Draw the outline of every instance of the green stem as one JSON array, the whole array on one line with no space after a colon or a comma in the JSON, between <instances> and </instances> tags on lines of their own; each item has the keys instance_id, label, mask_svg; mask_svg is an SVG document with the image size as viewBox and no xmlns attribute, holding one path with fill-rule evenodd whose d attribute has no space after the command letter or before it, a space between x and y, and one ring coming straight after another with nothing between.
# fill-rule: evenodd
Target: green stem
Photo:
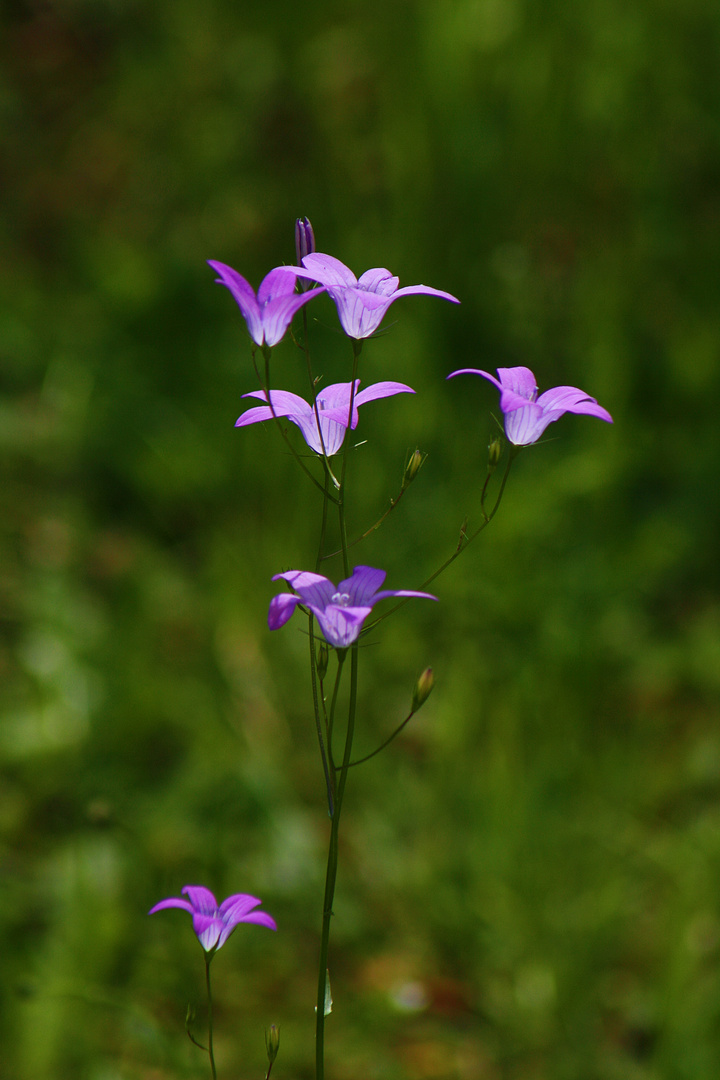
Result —
<instances>
[{"instance_id":1,"label":"green stem","mask_svg":"<svg viewBox=\"0 0 720 1080\"><path fill-rule=\"evenodd\" d=\"M214 1057L213 1044L213 1007L210 976L210 963L214 954L205 952L206 983L208 1000L208 1052L213 1080L217 1080L217 1075Z\"/></svg>"},{"instance_id":2,"label":"green stem","mask_svg":"<svg viewBox=\"0 0 720 1080\"><path fill-rule=\"evenodd\" d=\"M348 763L347 768L353 767L365 763L377 755L390 744L405 727L415 714L415 711L411 711L409 714L381 744L372 752L360 758Z\"/></svg>"},{"instance_id":3,"label":"green stem","mask_svg":"<svg viewBox=\"0 0 720 1080\"><path fill-rule=\"evenodd\" d=\"M349 577L349 565L347 532L345 510L345 483L348 455L349 439L347 433L343 445L340 484L337 499L338 504L339 526L344 576ZM347 432L350 433L353 412L358 362L362 343L353 340L353 362Z\"/></svg>"},{"instance_id":4,"label":"green stem","mask_svg":"<svg viewBox=\"0 0 720 1080\"><path fill-rule=\"evenodd\" d=\"M340 769L334 811L331 823L325 884L316 1009L316 1080L324 1080L324 1041L326 992L328 976L328 959L330 930L338 863L339 824L351 754L354 731L357 700L358 660L358 648L356 643L351 649L351 672L348 720L342 764ZM338 664L342 662L338 653Z\"/></svg>"},{"instance_id":5,"label":"green stem","mask_svg":"<svg viewBox=\"0 0 720 1080\"><path fill-rule=\"evenodd\" d=\"M419 586L419 590L423 590L442 574L491 522L500 506L512 463L522 447L511 445L507 463L495 503L489 514L484 508L484 503L489 477L486 477L481 494L481 504L483 519L481 523L475 531L468 535L465 529L467 519L463 524L456 550ZM407 603L409 598L403 598L390 608L365 626L363 630L363 636L385 619Z\"/></svg>"},{"instance_id":6,"label":"green stem","mask_svg":"<svg viewBox=\"0 0 720 1080\"><path fill-rule=\"evenodd\" d=\"M332 812L325 885L316 1007L316 1080L324 1080L324 1050L325 1008L328 978L328 961L330 930L339 856L339 825L353 742L357 701L358 663L358 647L356 642L351 648L351 670L347 728L341 769L335 787L335 804ZM340 536L344 575L349 577L349 565L345 505L345 485L349 438L345 438L343 446L341 472L337 498ZM331 706L328 733L328 754L331 772L334 782L336 777L332 747L332 735L338 692L346 651L337 650L338 668ZM358 362L362 345L362 341L353 341L353 363L347 432L351 430Z\"/></svg>"},{"instance_id":7,"label":"green stem","mask_svg":"<svg viewBox=\"0 0 720 1080\"><path fill-rule=\"evenodd\" d=\"M318 681L315 652L314 619L313 613L308 613L309 619L309 632L311 681L315 722L318 741L327 790L328 807L330 818L333 814L334 794L334 776L332 771L331 754L329 764L328 757L330 750L329 744L326 752L325 743L323 737L318 690Z\"/></svg>"},{"instance_id":8,"label":"green stem","mask_svg":"<svg viewBox=\"0 0 720 1080\"><path fill-rule=\"evenodd\" d=\"M253 361L258 379L263 390L274 420L279 432L290 452L300 467L310 480L319 490L323 491L323 486L306 465L290 440L281 422L281 418L276 415L271 398L269 386L269 356L265 354L265 380L261 376L253 355ZM326 497L337 503L336 498L328 493ZM327 458L323 460L327 463Z\"/></svg>"}]
</instances>

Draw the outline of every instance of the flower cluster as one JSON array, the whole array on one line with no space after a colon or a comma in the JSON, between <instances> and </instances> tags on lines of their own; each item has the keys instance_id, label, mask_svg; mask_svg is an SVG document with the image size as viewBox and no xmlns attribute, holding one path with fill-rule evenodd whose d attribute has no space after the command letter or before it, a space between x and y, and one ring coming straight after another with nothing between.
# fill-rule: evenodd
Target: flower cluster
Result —
<instances>
[{"instance_id":1,"label":"flower cluster","mask_svg":"<svg viewBox=\"0 0 720 1080\"><path fill-rule=\"evenodd\" d=\"M309 449L322 460L298 463L324 497L316 570L331 556L330 530L337 528L345 577L337 583L315 571L289 570L273 575L292 591L278 591L269 603L268 626L271 631L282 628L299 608L307 616L314 716L331 820L320 951L316 1013L317 1077L323 1077L324 1018L332 1005L327 967L328 949L338 858L339 821L349 769L372 758L397 736L433 691L433 670L426 667L415 683L409 714L378 747L358 759L352 755L358 696L359 640L375 605L386 599L438 599L428 592L411 589L384 589L386 571L363 564L350 568L348 534L345 502L349 441L346 432L357 429L361 405L402 394L416 394L406 383L382 381L363 386L357 375L362 342L377 332L391 305L404 296L423 295L460 303L451 293L423 285L399 287L399 278L380 266L358 276L334 256L316 252L312 226L305 217L297 221L295 231L297 266L278 266L265 276L256 292L243 276L223 262L209 261L218 282L228 289L239 307L253 344L253 361L259 347L264 361L264 379L255 367L261 386L242 395L257 402L240 414L235 427L285 419L298 428ZM469 366L453 371L447 378L465 374L479 375L498 388L508 443L507 465L494 506L485 510L486 493L503 452L504 440L496 437L489 448L487 476L480 495L481 524L469 535L463 523L457 549L425 583L434 581L493 518L502 496L516 449L537 442L548 426L567 412L592 416L612 424L612 415L593 398L575 386L559 386L540 393L533 373L526 367L497 368L497 376ZM339 323L352 344L353 365L349 380L325 386L313 373L309 349L305 341L310 399L270 386L271 350L283 339L297 313L321 293L327 293L336 306ZM259 909L262 901L246 893L233 894L219 904L211 891L202 885L185 885L181 895L155 903L149 913L179 907L191 915L193 929L204 952L208 998L208 1053L213 1079L217 1075L214 1057L210 961L241 922L277 929L274 917ZM399 496L359 540L373 532L394 508L423 463L423 455L416 449L406 465ZM280 1045L278 1028L272 1024L266 1035L269 1077ZM332 693L327 693L325 680L331 655L336 671ZM347 721L336 720L336 706L347 697ZM328 459L342 451L342 464L335 472ZM350 693L340 692L344 673L350 676ZM311 469L323 467L324 484L319 482ZM339 516L335 527L329 518L332 506ZM337 752L341 734L345 742L341 757ZM191 1041L202 1048L186 1025Z\"/></svg>"},{"instance_id":2,"label":"flower cluster","mask_svg":"<svg viewBox=\"0 0 720 1080\"><path fill-rule=\"evenodd\" d=\"M341 324L346 334L353 339L366 339L377 330L390 305L402 296L420 294L435 296L459 303L450 293L422 285L398 288L399 279L383 268L368 269L358 280L348 267L332 256L314 252L303 256L301 267L282 266L275 268L263 280L256 295L248 281L225 263L209 260L209 265L220 275L216 280L227 287L236 301L246 321L251 337L256 344L273 346L281 340L297 311L317 294L327 291L336 304ZM318 283L318 287L295 294L296 278ZM298 248L300 253L308 243L307 232L298 231Z\"/></svg>"}]
</instances>

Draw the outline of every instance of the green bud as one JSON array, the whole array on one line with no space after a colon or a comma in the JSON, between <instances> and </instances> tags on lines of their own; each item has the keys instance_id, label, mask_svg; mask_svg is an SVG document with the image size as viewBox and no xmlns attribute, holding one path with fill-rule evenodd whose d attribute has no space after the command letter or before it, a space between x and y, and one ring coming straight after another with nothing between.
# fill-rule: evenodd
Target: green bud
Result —
<instances>
[{"instance_id":1,"label":"green bud","mask_svg":"<svg viewBox=\"0 0 720 1080\"><path fill-rule=\"evenodd\" d=\"M329 656L329 649L327 644L323 641L321 641L318 648L316 663L318 677L322 681L327 673Z\"/></svg>"},{"instance_id":2,"label":"green bud","mask_svg":"<svg viewBox=\"0 0 720 1080\"><path fill-rule=\"evenodd\" d=\"M413 692L411 709L412 713L417 712L429 697L434 685L434 675L431 668L427 668L419 677L417 681Z\"/></svg>"},{"instance_id":3,"label":"green bud","mask_svg":"<svg viewBox=\"0 0 720 1080\"><path fill-rule=\"evenodd\" d=\"M496 468L500 460L502 453L502 444L500 438L494 438L490 443L488 447L488 469L491 471Z\"/></svg>"},{"instance_id":4,"label":"green bud","mask_svg":"<svg viewBox=\"0 0 720 1080\"><path fill-rule=\"evenodd\" d=\"M411 456L405 468L403 479L403 490L414 480L423 464L427 455L423 455L417 448Z\"/></svg>"},{"instance_id":5,"label":"green bud","mask_svg":"<svg viewBox=\"0 0 720 1080\"><path fill-rule=\"evenodd\" d=\"M273 1024L265 1033L265 1041L268 1059L270 1066L272 1066L278 1054L280 1040L278 1027Z\"/></svg>"}]
</instances>

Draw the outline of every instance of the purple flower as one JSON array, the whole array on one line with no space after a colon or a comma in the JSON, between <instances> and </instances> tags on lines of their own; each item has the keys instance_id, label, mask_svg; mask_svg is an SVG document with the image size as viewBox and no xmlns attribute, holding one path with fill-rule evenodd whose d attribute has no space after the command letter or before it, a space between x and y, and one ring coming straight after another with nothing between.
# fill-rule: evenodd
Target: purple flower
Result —
<instances>
[{"instance_id":1,"label":"purple flower","mask_svg":"<svg viewBox=\"0 0 720 1080\"><path fill-rule=\"evenodd\" d=\"M332 256L319 253L311 253L302 258L302 267L286 267L286 271L323 285L336 304L341 324L347 336L357 339L367 338L377 330L389 307L395 300L406 295L421 294L437 296L459 304L458 299L446 292L422 285L398 288L399 279L383 268L377 268L366 271L358 280L349 268Z\"/></svg>"},{"instance_id":2,"label":"purple flower","mask_svg":"<svg viewBox=\"0 0 720 1080\"><path fill-rule=\"evenodd\" d=\"M480 375L494 384L501 392L500 407L505 416L505 429L508 440L515 445L525 446L536 442L549 424L557 420L566 412L594 416L613 424L612 416L591 397L577 387L559 386L546 391L538 397L538 389L534 375L527 367L518 367L497 369L499 379L484 371L476 369L461 369L450 374L448 378L467 373Z\"/></svg>"},{"instance_id":3,"label":"purple flower","mask_svg":"<svg viewBox=\"0 0 720 1080\"><path fill-rule=\"evenodd\" d=\"M327 643L338 649L345 649L358 638L364 621L378 601L391 597L417 597L437 600L436 596L423 592L408 590L379 590L386 576L385 571L365 566L356 566L351 577L340 582L337 587L325 577L312 572L290 571L275 575L272 580L284 579L295 590L294 594L282 593L274 597L270 604L268 623L270 630L278 629L288 621L298 604L302 604L315 615Z\"/></svg>"},{"instance_id":4,"label":"purple flower","mask_svg":"<svg viewBox=\"0 0 720 1080\"><path fill-rule=\"evenodd\" d=\"M270 390L270 405L251 408L241 415L234 426L239 427L268 420L274 416L285 416L300 428L307 445L318 454L323 454L323 443L326 456L331 456L339 451L343 443L349 420L352 382L329 385L316 396L317 411L320 421L319 432L315 407L290 391ZM413 389L403 383L389 382L378 382L359 392L360 379L355 382L351 428L355 429L358 423L358 407L369 401L402 393L415 393ZM269 401L265 390L260 390L243 395Z\"/></svg>"},{"instance_id":5,"label":"purple flower","mask_svg":"<svg viewBox=\"0 0 720 1080\"><path fill-rule=\"evenodd\" d=\"M172 898L161 901L150 910L149 914L168 908L181 908L189 912L193 918L193 928L203 949L207 952L214 951L222 947L237 925L242 922L253 923L265 926L273 930L278 929L274 920L268 913L253 911L262 901L248 894L234 894L229 897L218 907L215 896L205 887L187 885L181 891L190 899Z\"/></svg>"},{"instance_id":6,"label":"purple flower","mask_svg":"<svg viewBox=\"0 0 720 1080\"><path fill-rule=\"evenodd\" d=\"M264 278L256 294L245 278L229 266L220 262L208 260L209 265L220 275L215 281L226 286L234 297L246 321L251 338L258 345L272 347L282 339L295 314L304 304L324 290L322 286L302 293L295 294L296 278L285 272L285 268L275 268Z\"/></svg>"}]
</instances>

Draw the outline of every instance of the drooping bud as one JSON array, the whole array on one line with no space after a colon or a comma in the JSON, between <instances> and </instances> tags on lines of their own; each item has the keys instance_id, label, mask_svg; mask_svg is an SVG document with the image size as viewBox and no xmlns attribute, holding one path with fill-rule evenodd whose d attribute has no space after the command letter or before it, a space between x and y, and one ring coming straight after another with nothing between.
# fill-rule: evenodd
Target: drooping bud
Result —
<instances>
[{"instance_id":1,"label":"drooping bud","mask_svg":"<svg viewBox=\"0 0 720 1080\"><path fill-rule=\"evenodd\" d=\"M417 712L422 706L431 694L434 684L434 675L431 668L427 668L419 677L417 681L413 692L411 709L412 713Z\"/></svg>"},{"instance_id":2,"label":"drooping bud","mask_svg":"<svg viewBox=\"0 0 720 1080\"><path fill-rule=\"evenodd\" d=\"M500 438L494 438L490 443L488 447L488 470L493 471L497 466L500 460L502 453L502 444Z\"/></svg>"},{"instance_id":3,"label":"drooping bud","mask_svg":"<svg viewBox=\"0 0 720 1080\"><path fill-rule=\"evenodd\" d=\"M405 468L402 486L403 490L414 480L423 464L427 455L423 455L417 448L411 456Z\"/></svg>"},{"instance_id":4,"label":"drooping bud","mask_svg":"<svg viewBox=\"0 0 720 1080\"><path fill-rule=\"evenodd\" d=\"M297 259L297 263L301 264L303 258L307 255L315 252L315 240L312 226L308 218L306 217L296 219L295 228L295 242Z\"/></svg>"},{"instance_id":5,"label":"drooping bud","mask_svg":"<svg viewBox=\"0 0 720 1080\"><path fill-rule=\"evenodd\" d=\"M322 682L327 672L329 656L329 649L327 644L323 641L321 641L318 648L316 664L318 677Z\"/></svg>"},{"instance_id":6,"label":"drooping bud","mask_svg":"<svg viewBox=\"0 0 720 1080\"><path fill-rule=\"evenodd\" d=\"M280 1040L278 1027L273 1023L265 1033L265 1041L269 1065L271 1068L278 1054Z\"/></svg>"}]
</instances>

